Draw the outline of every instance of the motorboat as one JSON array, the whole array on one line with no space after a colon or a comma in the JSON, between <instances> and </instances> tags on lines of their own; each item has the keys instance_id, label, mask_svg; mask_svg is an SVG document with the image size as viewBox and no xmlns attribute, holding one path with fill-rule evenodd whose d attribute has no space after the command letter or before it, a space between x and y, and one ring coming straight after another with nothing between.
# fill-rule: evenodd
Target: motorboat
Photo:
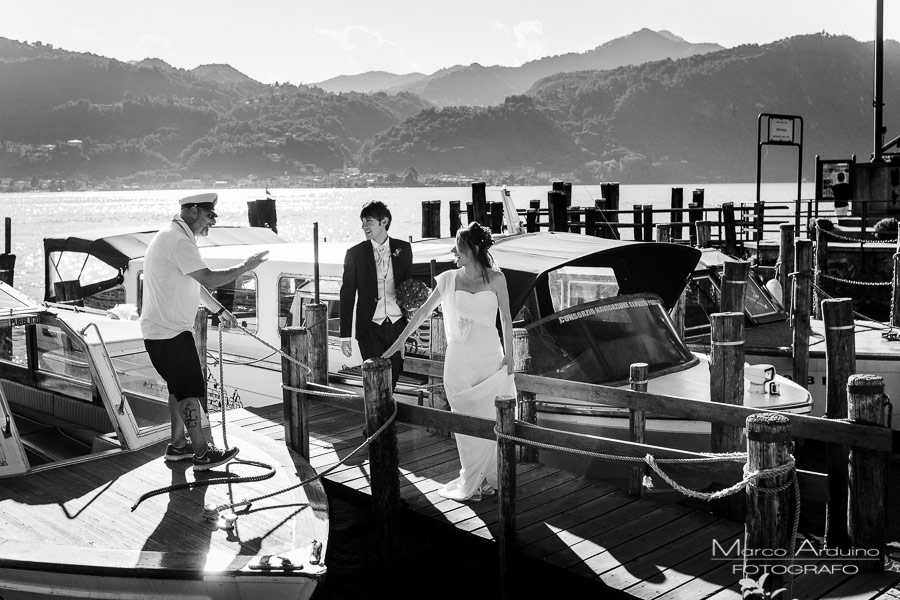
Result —
<instances>
[{"instance_id":1,"label":"motorboat","mask_svg":"<svg viewBox=\"0 0 900 600\"><path fill-rule=\"evenodd\" d=\"M744 315L745 360L752 365L771 365L776 371L789 379L792 375L792 331L788 313L773 294L756 268L751 268L745 290ZM685 340L692 350L702 353L709 351L710 315L719 311L724 261L735 259L715 249L703 249L701 259L692 275L686 291ZM856 372L883 376L887 390L900 389L900 335L897 330L884 323L857 317L854 321L854 336ZM823 319L811 318L810 325L808 376L805 386L813 398L812 416L824 416L826 411L827 369L825 353L825 329ZM900 431L900 420L893 420L892 429Z\"/></svg>"},{"instance_id":2,"label":"motorboat","mask_svg":"<svg viewBox=\"0 0 900 600\"><path fill-rule=\"evenodd\" d=\"M167 462L163 457L170 434L167 386L149 363L137 321L112 317L102 310L37 302L0 282L0 513L4 531L0 543L0 597L7 599L59 597L86 598L309 598L326 572L324 560L328 538L328 507L324 489L307 461L282 444L232 422L228 427L228 442L242 449L238 460L215 470L194 473L190 461ZM251 485L241 480L265 474L269 478ZM227 418L241 417L241 410L228 412ZM222 430L213 433L221 441Z\"/></svg>"}]
</instances>

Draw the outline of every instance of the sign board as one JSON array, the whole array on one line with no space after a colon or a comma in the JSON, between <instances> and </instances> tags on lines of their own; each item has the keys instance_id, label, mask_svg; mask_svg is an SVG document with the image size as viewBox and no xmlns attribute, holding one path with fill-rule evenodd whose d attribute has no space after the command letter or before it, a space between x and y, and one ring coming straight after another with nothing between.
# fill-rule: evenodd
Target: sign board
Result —
<instances>
[{"instance_id":1,"label":"sign board","mask_svg":"<svg viewBox=\"0 0 900 600\"><path fill-rule=\"evenodd\" d=\"M836 183L845 182L852 186L853 182L852 173L853 160L819 160L817 164L816 183L816 200L823 201L831 200L834 198L833 187Z\"/></svg>"},{"instance_id":2,"label":"sign board","mask_svg":"<svg viewBox=\"0 0 900 600\"><path fill-rule=\"evenodd\" d=\"M767 141L771 143L794 143L794 118L769 117L768 122L768 137Z\"/></svg>"}]
</instances>

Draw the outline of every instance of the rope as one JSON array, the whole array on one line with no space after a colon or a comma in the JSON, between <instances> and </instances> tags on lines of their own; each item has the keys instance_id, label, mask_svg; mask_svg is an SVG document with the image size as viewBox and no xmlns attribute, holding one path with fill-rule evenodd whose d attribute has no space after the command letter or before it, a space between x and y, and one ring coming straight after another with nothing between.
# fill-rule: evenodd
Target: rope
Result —
<instances>
[{"instance_id":1,"label":"rope","mask_svg":"<svg viewBox=\"0 0 900 600\"><path fill-rule=\"evenodd\" d=\"M277 353L284 358L306 370L307 374L311 374L312 371L309 367L280 349L272 345L246 328L238 324L237 327L242 331L274 352L268 356L271 356Z\"/></svg>"}]
</instances>

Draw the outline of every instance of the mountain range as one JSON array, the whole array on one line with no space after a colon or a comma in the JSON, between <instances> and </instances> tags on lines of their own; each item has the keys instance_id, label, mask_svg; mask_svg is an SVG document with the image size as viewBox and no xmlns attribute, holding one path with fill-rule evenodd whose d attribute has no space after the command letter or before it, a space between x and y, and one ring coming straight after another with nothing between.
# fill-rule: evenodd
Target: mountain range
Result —
<instances>
[{"instance_id":1,"label":"mountain range","mask_svg":"<svg viewBox=\"0 0 900 600\"><path fill-rule=\"evenodd\" d=\"M557 74L588 70L606 70L663 59L677 59L722 50L722 45L707 43L690 43L667 31L656 32L645 28L626 36L612 40L584 53L570 53L533 60L518 67L495 66L485 67L475 63L468 66L459 65L438 70L430 75L415 73L400 75L384 72L368 72L351 76L339 76L313 85L333 93L356 92L366 93L383 92L392 93L411 92L438 106L485 106L501 104L508 96L524 93L541 78Z\"/></svg>"},{"instance_id":2,"label":"mountain range","mask_svg":"<svg viewBox=\"0 0 900 600\"><path fill-rule=\"evenodd\" d=\"M739 182L755 180L759 113L798 115L803 118L802 176L812 178L814 157L867 159L872 147L872 43L826 34L796 36L763 45L746 45L728 49L709 44L690 44L669 33L642 30L583 53L549 57L517 67L455 66L427 75L370 73L329 81L349 87L330 92L325 85L263 84L222 63L185 70L151 58L134 63L0 38L0 179L54 178L148 182L291 175L354 166L371 173L461 173L475 176L485 170L563 175L582 182L667 183ZM884 43L884 122L891 139L900 127L900 44L889 40ZM765 181L796 180L796 148L767 148Z\"/></svg>"}]
</instances>

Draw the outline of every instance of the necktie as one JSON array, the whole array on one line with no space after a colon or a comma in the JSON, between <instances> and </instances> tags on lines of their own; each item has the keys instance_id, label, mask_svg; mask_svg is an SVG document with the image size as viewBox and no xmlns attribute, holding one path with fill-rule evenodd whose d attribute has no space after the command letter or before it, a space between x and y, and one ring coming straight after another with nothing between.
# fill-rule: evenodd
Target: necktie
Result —
<instances>
[{"instance_id":1,"label":"necktie","mask_svg":"<svg viewBox=\"0 0 900 600\"><path fill-rule=\"evenodd\" d=\"M375 259L376 265L380 271L385 272L387 271L388 265L387 251L388 247L387 244L383 244L375 249Z\"/></svg>"}]
</instances>

